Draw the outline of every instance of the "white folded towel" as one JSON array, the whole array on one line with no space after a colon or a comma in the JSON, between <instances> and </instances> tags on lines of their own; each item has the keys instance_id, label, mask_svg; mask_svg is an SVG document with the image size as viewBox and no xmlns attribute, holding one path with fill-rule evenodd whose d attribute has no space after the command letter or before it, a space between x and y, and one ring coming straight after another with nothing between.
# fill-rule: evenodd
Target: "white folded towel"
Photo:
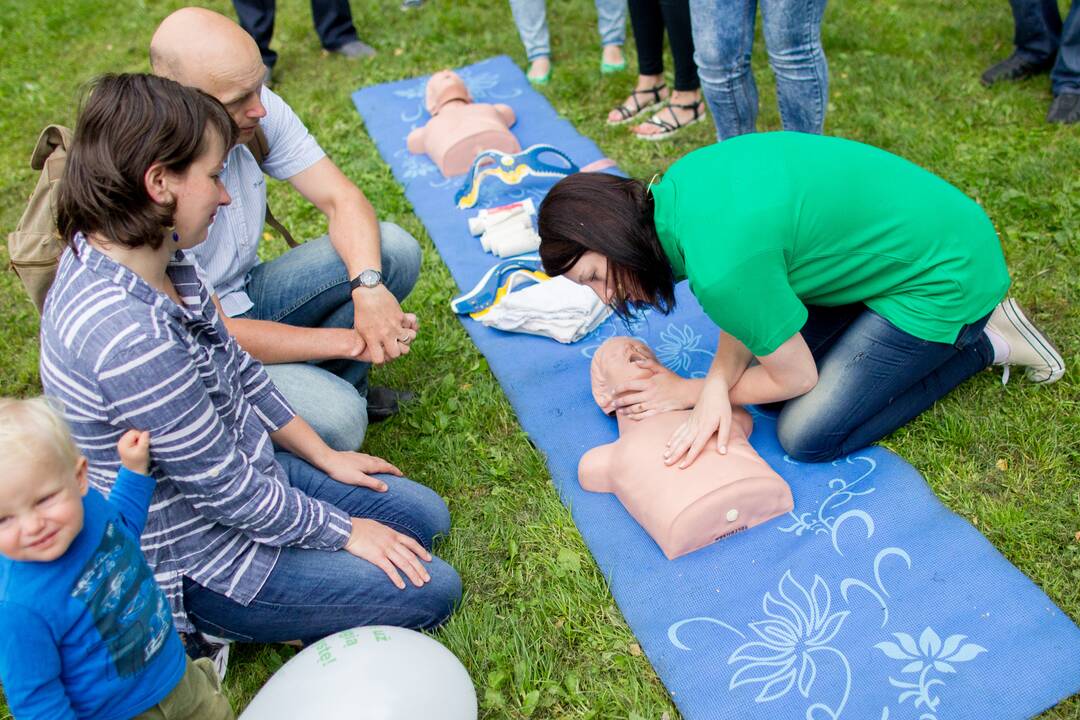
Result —
<instances>
[{"instance_id":1,"label":"white folded towel","mask_svg":"<svg viewBox=\"0 0 1080 720\"><path fill-rule=\"evenodd\" d=\"M591 289L559 276L509 294L477 319L485 325L507 331L547 336L563 343L576 342L593 330L611 314L611 308L604 304Z\"/></svg>"}]
</instances>

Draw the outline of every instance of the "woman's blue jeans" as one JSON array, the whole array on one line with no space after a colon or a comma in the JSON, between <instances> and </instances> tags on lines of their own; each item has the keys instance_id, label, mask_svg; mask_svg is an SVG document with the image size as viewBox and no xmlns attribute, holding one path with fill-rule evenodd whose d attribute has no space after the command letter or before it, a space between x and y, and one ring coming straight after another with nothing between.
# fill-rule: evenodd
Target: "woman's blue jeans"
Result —
<instances>
[{"instance_id":1,"label":"woman's blue jeans","mask_svg":"<svg viewBox=\"0 0 1080 720\"><path fill-rule=\"evenodd\" d=\"M189 580L184 579L184 605L195 627L205 633L238 641L281 642L298 639L308 643L350 627L381 624L420 629L434 628L449 616L461 598L461 581L455 569L437 557L425 565L432 579L419 589L403 576L407 587L400 591L380 568L345 551L329 551L283 548L275 567L253 601L246 607ZM379 474L390 488L384 493L340 483L288 452L276 454L292 485L310 495L331 503L353 517L375 519L404 534L409 534L430 551L434 537L449 533L450 517L446 504L439 495L427 487L404 478Z\"/></svg>"},{"instance_id":2,"label":"woman's blue jeans","mask_svg":"<svg viewBox=\"0 0 1080 720\"><path fill-rule=\"evenodd\" d=\"M330 328L353 328L354 310L347 269L326 235L304 243L272 260L252 268L246 290L255 305L243 317L273 321L303 327ZM353 451L361 446L368 422L366 395L369 363L344 360L334 360L320 363L295 363L267 365L266 369L273 382L294 408L333 449ZM385 286L401 302L409 294L419 276L421 253L417 240L396 224L383 222L380 226L381 242L381 264Z\"/></svg>"},{"instance_id":3,"label":"woman's blue jeans","mask_svg":"<svg viewBox=\"0 0 1080 720\"><path fill-rule=\"evenodd\" d=\"M990 365L994 351L983 329L990 315L963 327L955 343L949 344L921 340L903 331L872 310L859 304L829 308L810 306L810 317L801 332L817 361L819 381L809 393L782 404L777 429L780 443L791 458L806 462L831 461L876 442L912 420L962 382Z\"/></svg>"},{"instance_id":4,"label":"woman's blue jeans","mask_svg":"<svg viewBox=\"0 0 1080 720\"><path fill-rule=\"evenodd\" d=\"M529 61L551 55L550 36L546 16L546 0L510 0L512 14ZM598 19L598 30L602 45L623 45L625 41L626 0L595 0Z\"/></svg>"},{"instance_id":5,"label":"woman's blue jeans","mask_svg":"<svg viewBox=\"0 0 1080 720\"><path fill-rule=\"evenodd\" d=\"M1052 92L1055 96L1065 93L1080 93L1080 0L1073 0L1064 24L1061 18L1057 0L1010 0L1013 13L1015 30L1014 43L1018 54L1034 62L1041 62L1058 56L1051 71Z\"/></svg>"},{"instance_id":6,"label":"woman's blue jeans","mask_svg":"<svg viewBox=\"0 0 1080 720\"><path fill-rule=\"evenodd\" d=\"M779 109L784 129L819 134L823 131L828 95L828 68L821 42L821 24L827 0L690 0L695 59L703 93L711 112L720 140L755 131L758 108L758 91L750 66L757 6L761 7L763 30L769 62L776 79Z\"/></svg>"}]
</instances>

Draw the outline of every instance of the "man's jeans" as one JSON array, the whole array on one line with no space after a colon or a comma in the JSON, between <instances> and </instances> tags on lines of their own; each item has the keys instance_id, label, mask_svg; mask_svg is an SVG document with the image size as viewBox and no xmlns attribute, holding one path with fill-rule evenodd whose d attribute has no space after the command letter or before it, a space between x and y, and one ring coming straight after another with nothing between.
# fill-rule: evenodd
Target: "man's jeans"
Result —
<instances>
[{"instance_id":1,"label":"man's jeans","mask_svg":"<svg viewBox=\"0 0 1080 720\"><path fill-rule=\"evenodd\" d=\"M823 131L828 95L828 70L819 30L827 0L690 0L695 58L703 92L717 128L718 140L755 131L758 108L758 94L751 68L751 57L757 5L761 6L764 36L770 64L776 79L779 109L784 129L819 134Z\"/></svg>"},{"instance_id":2,"label":"man's jeans","mask_svg":"<svg viewBox=\"0 0 1080 720\"><path fill-rule=\"evenodd\" d=\"M550 38L546 16L545 0L510 0L511 10L521 39L525 47L528 60L532 61L540 57L550 56ZM595 0L598 17L598 30L602 45L624 45L625 38L626 0Z\"/></svg>"},{"instance_id":3,"label":"man's jeans","mask_svg":"<svg viewBox=\"0 0 1080 720\"><path fill-rule=\"evenodd\" d=\"M195 627L208 634L239 641L280 642L298 639L308 643L350 627L381 624L420 629L435 628L449 616L461 597L461 581L455 569L437 557L424 565L432 579L417 589L402 572L406 587L400 591L380 568L343 550L331 551L283 548L275 567L253 601L246 607L184 578L184 605ZM389 487L385 493L339 483L297 457L279 452L276 457L285 469L292 485L313 497L327 501L354 517L373 519L414 538L430 551L434 537L449 533L450 514L442 498L431 489L407 479L379 474Z\"/></svg>"},{"instance_id":4,"label":"man's jeans","mask_svg":"<svg viewBox=\"0 0 1080 720\"><path fill-rule=\"evenodd\" d=\"M860 304L830 308L810 307L810 317L801 332L817 361L819 378L817 385L807 394L783 403L778 420L779 442L792 459L808 462L825 462L841 457L879 440L909 422L966 379L990 365L994 350L983 330L989 315L963 327L954 345L921 340L900 329L880 315Z\"/></svg>"},{"instance_id":5,"label":"man's jeans","mask_svg":"<svg viewBox=\"0 0 1080 720\"><path fill-rule=\"evenodd\" d=\"M1063 26L1057 0L1010 0L1013 12L1015 29L1014 42L1017 54L1035 62L1041 62L1057 56L1051 75L1052 92L1055 96L1065 93L1080 93L1080 0L1073 0L1067 17Z\"/></svg>"},{"instance_id":6,"label":"man's jeans","mask_svg":"<svg viewBox=\"0 0 1080 720\"><path fill-rule=\"evenodd\" d=\"M350 328L354 327L354 311L346 268L326 235L286 252L276 259L254 266L245 289L255 305L242 317L280 322L303 327ZM355 450L360 447L367 428L366 391L369 363L344 360L322 362L267 365L266 369L273 382L295 409L331 447L340 450ZM421 252L416 240L398 225L380 222L383 282L400 303L409 294L419 275Z\"/></svg>"}]
</instances>

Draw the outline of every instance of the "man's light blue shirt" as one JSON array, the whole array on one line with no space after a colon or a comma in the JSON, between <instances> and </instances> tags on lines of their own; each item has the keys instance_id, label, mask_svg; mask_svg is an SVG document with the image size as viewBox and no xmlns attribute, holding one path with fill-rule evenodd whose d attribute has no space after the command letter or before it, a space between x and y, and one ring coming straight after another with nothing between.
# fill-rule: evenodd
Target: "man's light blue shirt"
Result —
<instances>
[{"instance_id":1,"label":"man's light blue shirt","mask_svg":"<svg viewBox=\"0 0 1080 720\"><path fill-rule=\"evenodd\" d=\"M261 167L245 145L234 146L227 156L222 180L232 200L228 206L219 209L206 241L188 252L196 260L202 279L219 298L224 312L232 318L252 309L253 303L245 290L251 269L260 262L257 250L263 233L266 207L266 175L279 180L286 180L309 168L324 157L325 153L300 119L284 100L265 86L260 93L267 115L259 122L268 141L269 152Z\"/></svg>"}]
</instances>

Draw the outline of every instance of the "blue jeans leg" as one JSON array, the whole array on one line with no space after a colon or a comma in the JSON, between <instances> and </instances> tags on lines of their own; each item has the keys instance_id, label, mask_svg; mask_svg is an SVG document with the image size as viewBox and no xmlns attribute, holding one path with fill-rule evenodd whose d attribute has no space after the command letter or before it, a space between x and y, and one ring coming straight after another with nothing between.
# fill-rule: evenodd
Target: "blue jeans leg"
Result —
<instances>
[{"instance_id":1,"label":"blue jeans leg","mask_svg":"<svg viewBox=\"0 0 1080 720\"><path fill-rule=\"evenodd\" d=\"M936 343L919 339L903 331L872 310L864 310L841 334L818 362L819 383L808 393L785 404L778 417L778 433L781 445L793 459L808 462L824 462L843 456L879 440L916 417L959 384L990 364L993 356L992 348L983 331L988 316L963 328L955 344Z\"/></svg>"},{"instance_id":2,"label":"blue jeans leg","mask_svg":"<svg viewBox=\"0 0 1080 720\"><path fill-rule=\"evenodd\" d=\"M761 0L763 33L771 67L776 79L780 116L785 130L819 134L823 131L828 95L828 67L821 41L821 24L827 0Z\"/></svg>"},{"instance_id":3,"label":"blue jeans leg","mask_svg":"<svg viewBox=\"0 0 1080 720\"><path fill-rule=\"evenodd\" d=\"M195 626L204 632L240 641L279 642L296 639L311 642L335 632L361 625L384 624L421 629L435 628L449 616L461 597L461 580L454 569L437 557L425 565L432 579L419 589L407 581L405 590L398 590L379 568L342 550L333 552L284 547L273 570L254 600L246 607L184 579L185 606ZM277 455L294 485L311 495L333 503L353 516L375 519L410 535L430 548L432 538L449 530L449 514L441 498L430 489L403 478L380 476L390 486L386 494L340 484L296 457L283 453Z\"/></svg>"},{"instance_id":4,"label":"blue jeans leg","mask_svg":"<svg viewBox=\"0 0 1080 720\"><path fill-rule=\"evenodd\" d=\"M1052 93L1056 96L1068 93L1080 93L1080 0L1073 0L1061 33L1057 59L1051 73Z\"/></svg>"},{"instance_id":5,"label":"blue jeans leg","mask_svg":"<svg viewBox=\"0 0 1080 720\"><path fill-rule=\"evenodd\" d=\"M596 0L595 4L598 17L598 32L602 46L613 45L621 45L625 44L627 0Z\"/></svg>"},{"instance_id":6,"label":"blue jeans leg","mask_svg":"<svg viewBox=\"0 0 1080 720\"><path fill-rule=\"evenodd\" d=\"M349 0L311 0L311 7L314 25L323 47L329 50L334 50L348 43L358 39L351 12Z\"/></svg>"},{"instance_id":7,"label":"blue jeans leg","mask_svg":"<svg viewBox=\"0 0 1080 720\"><path fill-rule=\"evenodd\" d=\"M703 94L717 129L718 141L755 131L758 108L758 92L751 68L751 57L757 0L690 0L690 11L695 60Z\"/></svg>"},{"instance_id":8,"label":"blue jeans leg","mask_svg":"<svg viewBox=\"0 0 1080 720\"><path fill-rule=\"evenodd\" d=\"M265 366L265 370L276 387L289 401L296 413L307 421L328 446L336 450L354 451L360 448L364 440L368 424L366 399L352 384L314 364L289 363Z\"/></svg>"},{"instance_id":9,"label":"blue jeans leg","mask_svg":"<svg viewBox=\"0 0 1080 720\"><path fill-rule=\"evenodd\" d=\"M540 57L550 56L550 38L546 15L546 5L545 0L510 0L511 11L521 40L525 48L527 57L530 62Z\"/></svg>"},{"instance_id":10,"label":"blue jeans leg","mask_svg":"<svg viewBox=\"0 0 1080 720\"><path fill-rule=\"evenodd\" d=\"M274 260L257 265L252 269L246 290L255 305L243 316L305 327L352 328L354 320L353 304L346 268L326 235L286 252ZM271 375L287 399L297 408L306 408L300 414L325 438L339 436L351 443L357 433L351 426L334 433L337 421L334 416L343 413L351 417L362 411L366 419L366 405L358 409L359 399L330 377L318 385L323 388L340 388L331 398L323 398L313 393L309 382L312 367L343 380L363 396L366 392L369 363L335 360L307 364L304 369L293 372L288 364L269 366ZM408 295L418 278L421 260L420 246L411 235L395 224L383 222L380 226L381 242L381 262L385 285L400 303ZM338 449L356 449L357 445L340 445L327 442ZM325 407L327 417L320 417Z\"/></svg>"},{"instance_id":11,"label":"blue jeans leg","mask_svg":"<svg viewBox=\"0 0 1080 720\"><path fill-rule=\"evenodd\" d=\"M1062 28L1062 23L1056 0L1010 0L1014 21L1014 45L1018 54L1034 62L1042 62L1054 57L1058 49Z\"/></svg>"}]
</instances>

